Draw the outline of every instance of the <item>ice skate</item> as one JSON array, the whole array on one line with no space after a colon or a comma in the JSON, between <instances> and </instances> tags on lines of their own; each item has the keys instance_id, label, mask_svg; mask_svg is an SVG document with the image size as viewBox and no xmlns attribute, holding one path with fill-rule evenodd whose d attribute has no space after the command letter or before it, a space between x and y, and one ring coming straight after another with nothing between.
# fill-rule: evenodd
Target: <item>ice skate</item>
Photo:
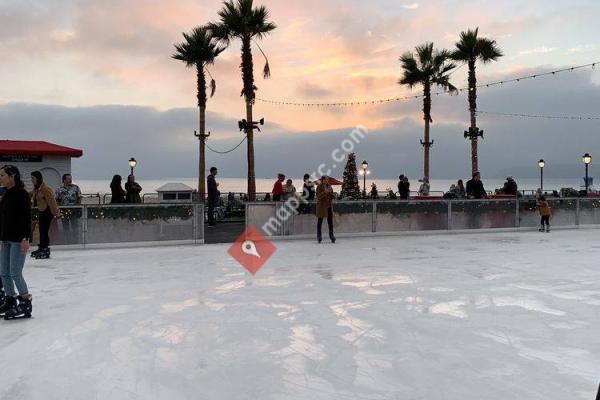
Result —
<instances>
[{"instance_id":1,"label":"ice skate","mask_svg":"<svg viewBox=\"0 0 600 400\"><path fill-rule=\"evenodd\" d=\"M49 259L50 257L50 252L51 254L50 248L45 248L41 250L40 251L35 257L37 259Z\"/></svg>"},{"instance_id":2,"label":"ice skate","mask_svg":"<svg viewBox=\"0 0 600 400\"><path fill-rule=\"evenodd\" d=\"M32 296L29 294L21 296L18 296L18 304L7 310L4 315L4 319L7 320L17 319L24 318L30 318L32 310Z\"/></svg>"}]
</instances>

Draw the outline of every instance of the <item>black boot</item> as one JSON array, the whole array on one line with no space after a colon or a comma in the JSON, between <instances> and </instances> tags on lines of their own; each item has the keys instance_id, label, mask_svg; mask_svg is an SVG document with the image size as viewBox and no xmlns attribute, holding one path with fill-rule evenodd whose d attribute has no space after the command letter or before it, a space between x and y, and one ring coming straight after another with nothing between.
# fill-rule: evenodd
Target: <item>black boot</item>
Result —
<instances>
[{"instance_id":1,"label":"black boot","mask_svg":"<svg viewBox=\"0 0 600 400\"><path fill-rule=\"evenodd\" d=\"M47 247L40 250L41 251L37 253L35 257L37 259L49 259L50 257L50 248Z\"/></svg>"},{"instance_id":2,"label":"black boot","mask_svg":"<svg viewBox=\"0 0 600 400\"><path fill-rule=\"evenodd\" d=\"M15 307L16 307L17 303L16 298L12 296L6 296L4 301L2 305L0 305L0 315L4 314Z\"/></svg>"},{"instance_id":3,"label":"black boot","mask_svg":"<svg viewBox=\"0 0 600 400\"><path fill-rule=\"evenodd\" d=\"M38 249L34 251L32 251L30 256L34 258L37 258L37 256L42 250L41 246L40 248L39 246Z\"/></svg>"},{"instance_id":4,"label":"black boot","mask_svg":"<svg viewBox=\"0 0 600 400\"><path fill-rule=\"evenodd\" d=\"M6 320L24 318L30 318L32 311L32 298L30 294L25 294L27 295L22 295L18 296L18 305L10 309L5 313L4 318Z\"/></svg>"}]
</instances>

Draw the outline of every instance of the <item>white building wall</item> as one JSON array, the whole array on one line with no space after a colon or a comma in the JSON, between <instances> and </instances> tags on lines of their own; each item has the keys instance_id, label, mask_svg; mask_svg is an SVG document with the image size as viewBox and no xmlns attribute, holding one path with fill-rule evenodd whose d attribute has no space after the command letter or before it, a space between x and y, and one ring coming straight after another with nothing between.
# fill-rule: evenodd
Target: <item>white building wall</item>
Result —
<instances>
[{"instance_id":1,"label":"white building wall","mask_svg":"<svg viewBox=\"0 0 600 400\"><path fill-rule=\"evenodd\" d=\"M62 175L67 173L71 174L71 157L65 156L42 156L42 162L27 162L11 163L18 167L21 173L22 179L27 190L30 191L34 188L31 181L31 172L37 170L41 172L44 178L44 181L54 190L60 186Z\"/></svg>"}]
</instances>

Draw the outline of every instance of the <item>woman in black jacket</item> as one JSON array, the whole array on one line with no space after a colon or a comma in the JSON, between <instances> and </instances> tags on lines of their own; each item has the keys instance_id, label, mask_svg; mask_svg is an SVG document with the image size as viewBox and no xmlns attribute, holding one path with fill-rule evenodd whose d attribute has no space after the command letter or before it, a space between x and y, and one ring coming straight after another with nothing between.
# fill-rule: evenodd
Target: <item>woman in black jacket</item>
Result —
<instances>
[{"instance_id":1,"label":"woman in black jacket","mask_svg":"<svg viewBox=\"0 0 600 400\"><path fill-rule=\"evenodd\" d=\"M1 243L0 252L0 275L6 296L4 302L0 307L0 314L4 314L6 320L18 317L30 317L32 309L31 296L28 292L28 288L23 276L23 269L31 237L31 204L29 195L25 189L18 168L10 165L0 168L0 185L5 187L6 191L0 202L0 239ZM15 285L20 295L15 298Z\"/></svg>"},{"instance_id":2,"label":"woman in black jacket","mask_svg":"<svg viewBox=\"0 0 600 400\"><path fill-rule=\"evenodd\" d=\"M141 186L135 181L134 175L129 175L126 183L125 184L126 197L125 200L126 203L137 204L142 203L140 193L142 190Z\"/></svg>"},{"instance_id":3,"label":"woman in black jacket","mask_svg":"<svg viewBox=\"0 0 600 400\"><path fill-rule=\"evenodd\" d=\"M125 202L125 192L121 186L122 180L121 175L114 175L110 184L111 194L111 204L119 204Z\"/></svg>"}]
</instances>

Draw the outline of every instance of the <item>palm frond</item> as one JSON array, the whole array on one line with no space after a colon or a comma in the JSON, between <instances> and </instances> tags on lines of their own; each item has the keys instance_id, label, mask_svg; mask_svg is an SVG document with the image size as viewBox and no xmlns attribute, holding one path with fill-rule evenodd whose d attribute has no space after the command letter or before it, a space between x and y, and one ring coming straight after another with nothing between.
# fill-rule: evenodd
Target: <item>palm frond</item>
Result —
<instances>
[{"instance_id":1,"label":"palm frond","mask_svg":"<svg viewBox=\"0 0 600 400\"><path fill-rule=\"evenodd\" d=\"M255 39L254 42L262 54L265 59L265 65L263 69L263 75L264 79L269 79L271 75L269 63L268 59L266 55Z\"/></svg>"},{"instance_id":2,"label":"palm frond","mask_svg":"<svg viewBox=\"0 0 600 400\"><path fill-rule=\"evenodd\" d=\"M205 68L206 73L207 72L211 79L210 84L210 97L212 98L214 95L216 91L216 82L208 68Z\"/></svg>"}]
</instances>

